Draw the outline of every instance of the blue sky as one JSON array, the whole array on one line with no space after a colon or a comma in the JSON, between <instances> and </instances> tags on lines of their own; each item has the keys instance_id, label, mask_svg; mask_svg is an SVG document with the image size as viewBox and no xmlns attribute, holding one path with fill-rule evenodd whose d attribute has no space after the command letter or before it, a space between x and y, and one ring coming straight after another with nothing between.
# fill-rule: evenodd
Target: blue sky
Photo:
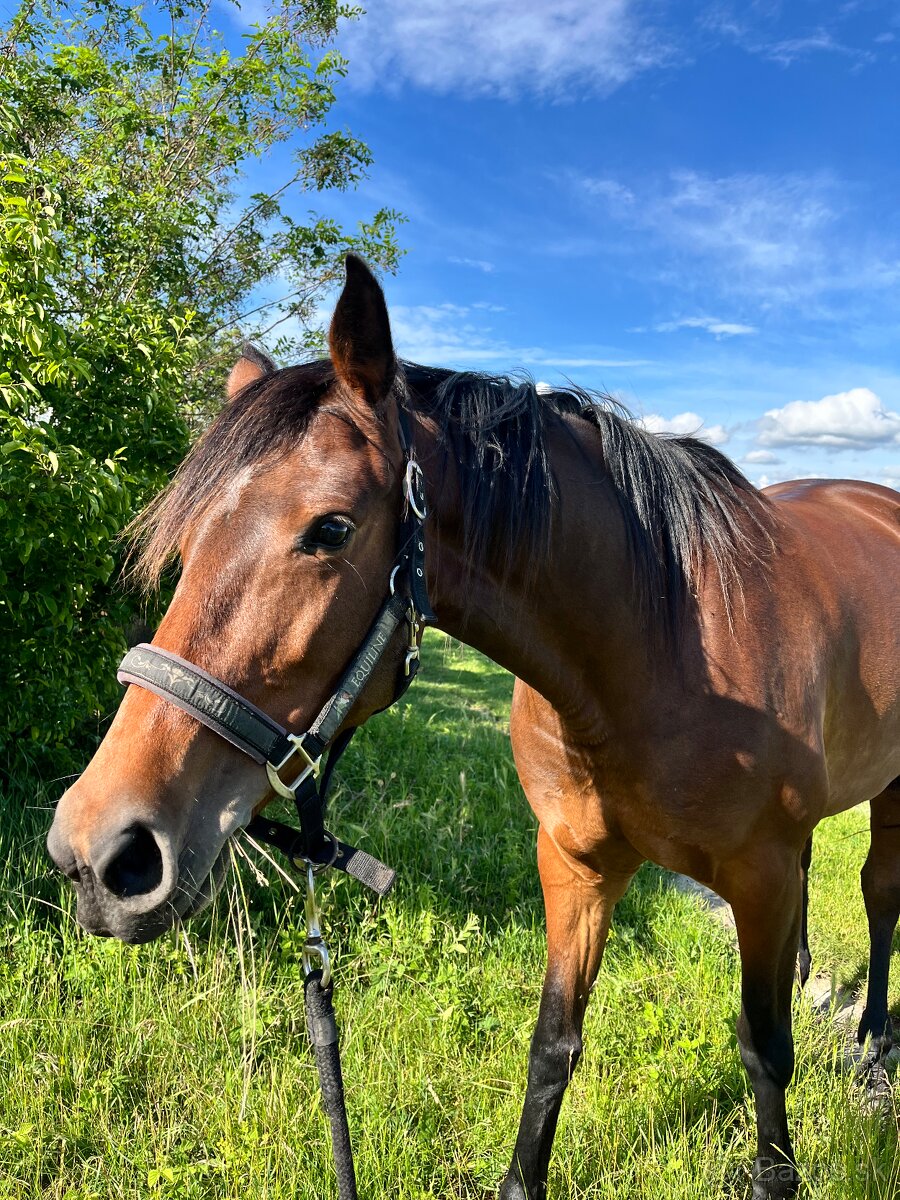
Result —
<instances>
[{"instance_id":1,"label":"blue sky","mask_svg":"<svg viewBox=\"0 0 900 1200\"><path fill-rule=\"evenodd\" d=\"M350 221L387 204L408 215L399 237L407 252L398 275L385 280L398 353L418 361L497 371L524 369L549 384L567 379L612 392L655 428L702 429L760 483L808 475L861 477L900 486L900 10L895 3L816 0L672 3L657 0L370 0L366 16L344 28L340 43L351 65L332 117L369 143L376 165L356 194L331 196L318 208Z\"/></svg>"}]
</instances>

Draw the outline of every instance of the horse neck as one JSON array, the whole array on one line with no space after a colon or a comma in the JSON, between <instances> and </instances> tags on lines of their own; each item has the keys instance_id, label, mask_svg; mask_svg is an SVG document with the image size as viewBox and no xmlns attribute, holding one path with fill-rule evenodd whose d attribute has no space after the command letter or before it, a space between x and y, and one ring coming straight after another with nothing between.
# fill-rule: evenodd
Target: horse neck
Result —
<instances>
[{"instance_id":1,"label":"horse neck","mask_svg":"<svg viewBox=\"0 0 900 1200\"><path fill-rule=\"evenodd\" d=\"M423 426L417 438L433 509L427 536L427 578L439 628L492 658L549 700L574 731L589 739L603 735L612 714L651 696L659 671L639 609L624 525L610 482L577 441L583 435L575 419L566 431L561 426L549 436L550 457L559 492L550 522L547 553L535 556L528 547L513 548L511 567L488 556L481 562L470 562L461 527L459 483L450 457L438 449L435 432Z\"/></svg>"}]
</instances>

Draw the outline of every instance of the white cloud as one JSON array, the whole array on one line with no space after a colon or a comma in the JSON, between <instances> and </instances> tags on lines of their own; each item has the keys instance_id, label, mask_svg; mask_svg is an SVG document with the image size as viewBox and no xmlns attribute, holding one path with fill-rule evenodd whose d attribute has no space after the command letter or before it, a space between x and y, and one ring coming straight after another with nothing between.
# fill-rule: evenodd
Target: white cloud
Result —
<instances>
[{"instance_id":1,"label":"white cloud","mask_svg":"<svg viewBox=\"0 0 900 1200\"><path fill-rule=\"evenodd\" d=\"M487 274L492 274L495 270L495 264L486 260L455 256L451 256L448 261L453 264L473 268Z\"/></svg>"},{"instance_id":2,"label":"white cloud","mask_svg":"<svg viewBox=\"0 0 900 1200\"><path fill-rule=\"evenodd\" d=\"M766 450L755 450L748 452L741 460L748 463L757 464L778 465L783 461L776 455L770 451Z\"/></svg>"},{"instance_id":3,"label":"white cloud","mask_svg":"<svg viewBox=\"0 0 900 1200\"><path fill-rule=\"evenodd\" d=\"M783 66L789 66L798 59L805 57L812 53L825 51L857 58L866 56L862 53L837 41L829 31L820 28L812 33L802 37L786 39L756 48L756 52Z\"/></svg>"},{"instance_id":4,"label":"white cloud","mask_svg":"<svg viewBox=\"0 0 900 1200\"><path fill-rule=\"evenodd\" d=\"M650 366L650 360L642 359L579 357L568 357L554 354L540 350L528 350L521 353L522 360L530 364L536 365L557 367L563 369L580 369L596 367L607 368L636 368Z\"/></svg>"},{"instance_id":5,"label":"white cloud","mask_svg":"<svg viewBox=\"0 0 900 1200\"><path fill-rule=\"evenodd\" d=\"M635 199L634 193L615 179L588 177L582 179L582 186L591 195L603 197L613 203L624 205L630 205L634 203Z\"/></svg>"},{"instance_id":6,"label":"white cloud","mask_svg":"<svg viewBox=\"0 0 900 1200\"><path fill-rule=\"evenodd\" d=\"M688 328L700 329L711 334L717 338L725 337L753 335L758 332L757 327L747 324L721 321L715 318L707 317L688 317L661 323L655 326L656 332L675 332L681 329Z\"/></svg>"},{"instance_id":7,"label":"white cloud","mask_svg":"<svg viewBox=\"0 0 900 1200\"><path fill-rule=\"evenodd\" d=\"M350 60L349 82L365 90L380 88L395 89L404 82L433 92L510 97L529 92L561 98L572 92L608 93L639 73L672 57L671 43L658 36L644 11L644 0L525 0L381 0L372 0L364 17L344 24L338 45Z\"/></svg>"},{"instance_id":8,"label":"white cloud","mask_svg":"<svg viewBox=\"0 0 900 1200\"><path fill-rule=\"evenodd\" d=\"M697 283L705 273L722 293L750 296L766 306L844 292L861 294L895 287L900 281L900 247L888 236L874 236L849 203L857 185L826 174L739 174L717 177L688 169L624 186L608 178L569 177L577 192L605 206L604 225L611 219L640 236L632 240L637 264L652 262L657 276L669 282L690 276ZM735 335L723 322L721 336Z\"/></svg>"},{"instance_id":9,"label":"white cloud","mask_svg":"<svg viewBox=\"0 0 900 1200\"><path fill-rule=\"evenodd\" d=\"M650 432L675 434L681 436L693 436L717 446L727 443L729 439L729 432L720 424L705 427L702 419L697 413L687 411L668 418L657 414L648 414L641 417L638 422Z\"/></svg>"},{"instance_id":10,"label":"white cloud","mask_svg":"<svg viewBox=\"0 0 900 1200\"><path fill-rule=\"evenodd\" d=\"M479 302L470 306L450 303L412 306L396 305L391 307L390 316L394 343L400 357L416 362L460 366L495 363L510 371L523 366L568 369L599 367L612 368L634 368L647 366L649 360L611 357L575 356L538 346L514 346L495 333L487 318L492 314L505 312L504 308Z\"/></svg>"},{"instance_id":11,"label":"white cloud","mask_svg":"<svg viewBox=\"0 0 900 1200\"><path fill-rule=\"evenodd\" d=\"M592 185L597 181L582 181L585 190L612 203L623 217L653 232L676 248L702 255L713 255L729 262L730 269L767 275L797 268L816 255L819 237L835 218L829 195L833 185L829 180L792 175L774 177L742 174L723 177L706 176L688 169L671 173L667 179L647 182L637 203L628 206L627 214L618 204L610 181L604 179L601 191Z\"/></svg>"},{"instance_id":12,"label":"white cloud","mask_svg":"<svg viewBox=\"0 0 900 1200\"><path fill-rule=\"evenodd\" d=\"M673 174L669 192L657 201L654 220L661 229L668 229L676 239L698 251L731 258L735 265L746 272L772 274L795 269L817 249L817 237L835 218L829 202L827 181L791 176L738 175L713 179L690 170Z\"/></svg>"},{"instance_id":13,"label":"white cloud","mask_svg":"<svg viewBox=\"0 0 900 1200\"><path fill-rule=\"evenodd\" d=\"M758 478L751 480L760 490L780 483L798 480L815 479L823 478L824 476L815 474L791 472L783 473L778 473L772 477L766 474L762 474Z\"/></svg>"},{"instance_id":14,"label":"white cloud","mask_svg":"<svg viewBox=\"0 0 900 1200\"><path fill-rule=\"evenodd\" d=\"M781 408L769 410L759 422L759 443L764 446L815 445L837 449L872 449L900 442L900 413L887 410L880 398L868 388L856 388L842 393L826 396L817 401L794 401Z\"/></svg>"},{"instance_id":15,"label":"white cloud","mask_svg":"<svg viewBox=\"0 0 900 1200\"><path fill-rule=\"evenodd\" d=\"M431 363L502 360L510 353L502 340L493 336L492 327L485 321L483 311L475 312L468 306L446 303L434 305L393 305L390 314L394 343L399 356L416 362Z\"/></svg>"},{"instance_id":16,"label":"white cloud","mask_svg":"<svg viewBox=\"0 0 900 1200\"><path fill-rule=\"evenodd\" d=\"M700 18L701 26L728 42L738 45L748 53L762 57L786 67L813 54L826 53L844 56L856 66L873 61L875 56L870 52L848 44L838 38L832 30L822 25L795 36L778 36L785 12L791 12L791 7L778 2L767 4L747 4L745 0L736 8L729 4L719 4L708 9ZM837 28L852 6L844 4L832 15L832 24ZM879 36L874 39L876 43L885 39Z\"/></svg>"},{"instance_id":17,"label":"white cloud","mask_svg":"<svg viewBox=\"0 0 900 1200\"><path fill-rule=\"evenodd\" d=\"M771 474L764 474L751 480L759 487L766 487L779 483L810 479L823 479L847 477L873 482L900 490L900 463L890 467L877 468L867 472L856 469L848 473L841 471L834 472L826 469L811 473L788 467Z\"/></svg>"}]
</instances>

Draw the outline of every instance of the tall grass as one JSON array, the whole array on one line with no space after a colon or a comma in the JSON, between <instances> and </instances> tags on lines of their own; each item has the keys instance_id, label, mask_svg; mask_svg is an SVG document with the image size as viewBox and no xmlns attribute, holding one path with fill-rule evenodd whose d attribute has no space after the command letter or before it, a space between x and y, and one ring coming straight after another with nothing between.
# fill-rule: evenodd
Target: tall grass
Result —
<instances>
[{"instance_id":1,"label":"tall grass","mask_svg":"<svg viewBox=\"0 0 900 1200\"><path fill-rule=\"evenodd\" d=\"M8 785L0 826L0 1066L0 1198L58 1200L178 1197L187 1200L315 1200L334 1196L328 1144L304 1028L302 989L303 899L246 840L239 841L225 886L208 915L152 945L136 948L84 936L75 925L70 889L51 869L43 844L56 788L20 779ZM341 876L323 882L326 933L335 955L345 1075L362 1197L482 1199L495 1193L514 1140L544 957L540 893L534 865L534 822L518 787L505 733L510 678L472 652L430 635L424 675L405 704L373 721L348 751L333 802L334 827L399 869L396 891L381 903ZM586 1025L586 1055L566 1099L551 1174L552 1196L655 1200L744 1196L752 1147L752 1106L734 1041L739 971L730 939L691 899L670 889L662 872L646 866L620 907ZM816 1200L887 1200L900 1192L896 1115L868 1115L840 1064L840 1038L797 1007L798 1070L790 1098L798 1152ZM813 952L843 977L856 978L866 949L856 875L865 850L864 815L849 813L818 835L813 895Z\"/></svg>"}]
</instances>

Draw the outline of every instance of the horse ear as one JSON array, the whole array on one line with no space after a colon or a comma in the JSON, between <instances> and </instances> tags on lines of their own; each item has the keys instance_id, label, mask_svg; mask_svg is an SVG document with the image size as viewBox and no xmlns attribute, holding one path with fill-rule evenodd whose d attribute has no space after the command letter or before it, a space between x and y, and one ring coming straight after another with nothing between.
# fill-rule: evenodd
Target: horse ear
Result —
<instances>
[{"instance_id":1,"label":"horse ear","mask_svg":"<svg viewBox=\"0 0 900 1200\"><path fill-rule=\"evenodd\" d=\"M226 390L227 398L231 401L241 390L267 375L277 371L276 364L266 355L248 342L244 342L240 357L230 373L227 381Z\"/></svg>"},{"instance_id":2,"label":"horse ear","mask_svg":"<svg viewBox=\"0 0 900 1200\"><path fill-rule=\"evenodd\" d=\"M346 256L346 281L333 315L329 332L329 347L334 368L340 380L353 391L362 395L373 406L381 402L388 394L396 372L396 364L387 309L381 287L365 262L353 253Z\"/></svg>"}]
</instances>

